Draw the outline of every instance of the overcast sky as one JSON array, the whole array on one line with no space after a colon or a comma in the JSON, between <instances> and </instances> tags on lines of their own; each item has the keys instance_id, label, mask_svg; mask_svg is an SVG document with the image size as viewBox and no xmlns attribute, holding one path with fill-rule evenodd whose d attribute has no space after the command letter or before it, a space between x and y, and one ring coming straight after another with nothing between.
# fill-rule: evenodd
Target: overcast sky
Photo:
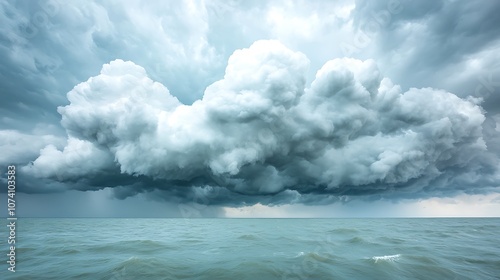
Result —
<instances>
[{"instance_id":1,"label":"overcast sky","mask_svg":"<svg viewBox=\"0 0 500 280\"><path fill-rule=\"evenodd\" d=\"M500 1L433 0L423 1L384 0L372 1L70 1L0 1L0 149L0 166L16 165L17 209L21 216L132 217L335 217L386 216L500 216ZM8 185L4 174L1 185ZM7 198L3 187L1 199Z\"/></svg>"}]
</instances>

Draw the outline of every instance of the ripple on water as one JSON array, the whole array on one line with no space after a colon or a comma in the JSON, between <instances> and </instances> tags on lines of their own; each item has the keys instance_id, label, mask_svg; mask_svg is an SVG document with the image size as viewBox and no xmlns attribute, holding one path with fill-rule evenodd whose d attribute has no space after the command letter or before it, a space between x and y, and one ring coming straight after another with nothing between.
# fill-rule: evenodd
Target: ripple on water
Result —
<instances>
[{"instance_id":1,"label":"ripple on water","mask_svg":"<svg viewBox=\"0 0 500 280\"><path fill-rule=\"evenodd\" d=\"M245 235L241 235L237 238L239 239L246 240L257 240L261 239L259 237L252 234L243 234Z\"/></svg>"}]
</instances>

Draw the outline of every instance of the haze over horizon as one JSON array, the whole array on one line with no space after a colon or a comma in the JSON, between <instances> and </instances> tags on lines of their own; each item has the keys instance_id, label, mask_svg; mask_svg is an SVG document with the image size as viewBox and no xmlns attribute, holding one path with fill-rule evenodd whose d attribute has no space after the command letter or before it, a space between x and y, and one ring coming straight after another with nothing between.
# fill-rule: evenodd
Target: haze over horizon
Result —
<instances>
[{"instance_id":1,"label":"haze over horizon","mask_svg":"<svg viewBox=\"0 0 500 280\"><path fill-rule=\"evenodd\" d=\"M18 215L28 217L407 217L500 216L500 59L500 1L473 2L454 0L412 2L393 0L365 1L192 1L149 3L138 1L88 1L67 3L53 0L33 3L29 1L1 2L0 45L1 49L0 82L3 101L0 105L0 166L16 165ZM4 187L0 199L7 198ZM2 186L8 183L2 175Z\"/></svg>"}]
</instances>

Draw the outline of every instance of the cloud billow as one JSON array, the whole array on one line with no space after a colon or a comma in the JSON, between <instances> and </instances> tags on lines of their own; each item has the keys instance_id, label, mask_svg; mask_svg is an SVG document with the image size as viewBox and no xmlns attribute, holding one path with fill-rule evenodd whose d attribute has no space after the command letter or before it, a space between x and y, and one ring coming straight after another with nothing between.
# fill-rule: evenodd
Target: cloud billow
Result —
<instances>
[{"instance_id":1,"label":"cloud billow","mask_svg":"<svg viewBox=\"0 0 500 280\"><path fill-rule=\"evenodd\" d=\"M292 51L276 41L257 41L247 49L237 50L229 59L224 78L207 87L203 98L190 105L184 105L171 95L165 86L150 79L143 68L129 61L116 60L104 65L100 74L74 87L68 94L69 105L59 108L63 126L68 134L68 142L63 151L48 145L33 163L23 168L24 172L35 177L75 183L80 190L110 187L115 187L117 196L126 197L141 192L157 193L161 199L184 202L197 197L206 197L201 202L206 204L235 205L260 203L271 204L298 202L307 203L324 202L341 195L420 196L448 195L458 190L478 192L494 183L478 184L484 172L495 173L496 160L487 155L487 148L483 138L482 127L485 117L480 106L471 99L462 99L449 92L430 88L403 90L381 74L374 61L345 58L331 60L320 69L310 86L305 86L309 60L303 53Z\"/></svg>"}]
</instances>

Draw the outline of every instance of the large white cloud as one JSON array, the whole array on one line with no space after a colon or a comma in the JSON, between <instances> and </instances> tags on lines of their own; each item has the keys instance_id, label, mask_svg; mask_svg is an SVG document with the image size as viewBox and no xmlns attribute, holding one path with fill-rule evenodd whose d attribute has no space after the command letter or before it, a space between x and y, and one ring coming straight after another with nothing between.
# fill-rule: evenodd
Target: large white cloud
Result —
<instances>
[{"instance_id":1,"label":"large white cloud","mask_svg":"<svg viewBox=\"0 0 500 280\"><path fill-rule=\"evenodd\" d=\"M398 192L431 194L455 189L456 185L435 182L448 182L458 169L465 174L474 174L486 164L483 158L487 148L482 138L483 112L478 105L446 91L427 88L404 92L381 74L374 61L344 58L328 61L318 72L310 87L305 87L309 61L302 53L290 50L277 41L257 41L247 49L237 50L229 59L224 78L207 87L202 99L190 105L181 104L164 86L151 80L143 68L131 62L116 60L103 66L100 74L78 85L68 93L69 105L59 108L63 125L69 136L68 146L60 152L49 145L32 165L24 167L24 171L39 177L82 178L119 169L125 174L145 177L155 181L154 186L144 186L168 191L176 189L172 196L179 195L178 188L213 186L224 187L224 196L255 197L281 193L279 199L296 199L298 192L307 200L316 194L389 194ZM267 198L264 203L273 203Z\"/></svg>"},{"instance_id":2,"label":"large white cloud","mask_svg":"<svg viewBox=\"0 0 500 280\"><path fill-rule=\"evenodd\" d=\"M54 146L61 147L65 146L65 140L66 139L49 134L38 135L32 132L34 134L27 134L14 130L0 130L0 149L2 152L0 156L0 165L23 164L38 156L41 149L50 144Z\"/></svg>"}]
</instances>

